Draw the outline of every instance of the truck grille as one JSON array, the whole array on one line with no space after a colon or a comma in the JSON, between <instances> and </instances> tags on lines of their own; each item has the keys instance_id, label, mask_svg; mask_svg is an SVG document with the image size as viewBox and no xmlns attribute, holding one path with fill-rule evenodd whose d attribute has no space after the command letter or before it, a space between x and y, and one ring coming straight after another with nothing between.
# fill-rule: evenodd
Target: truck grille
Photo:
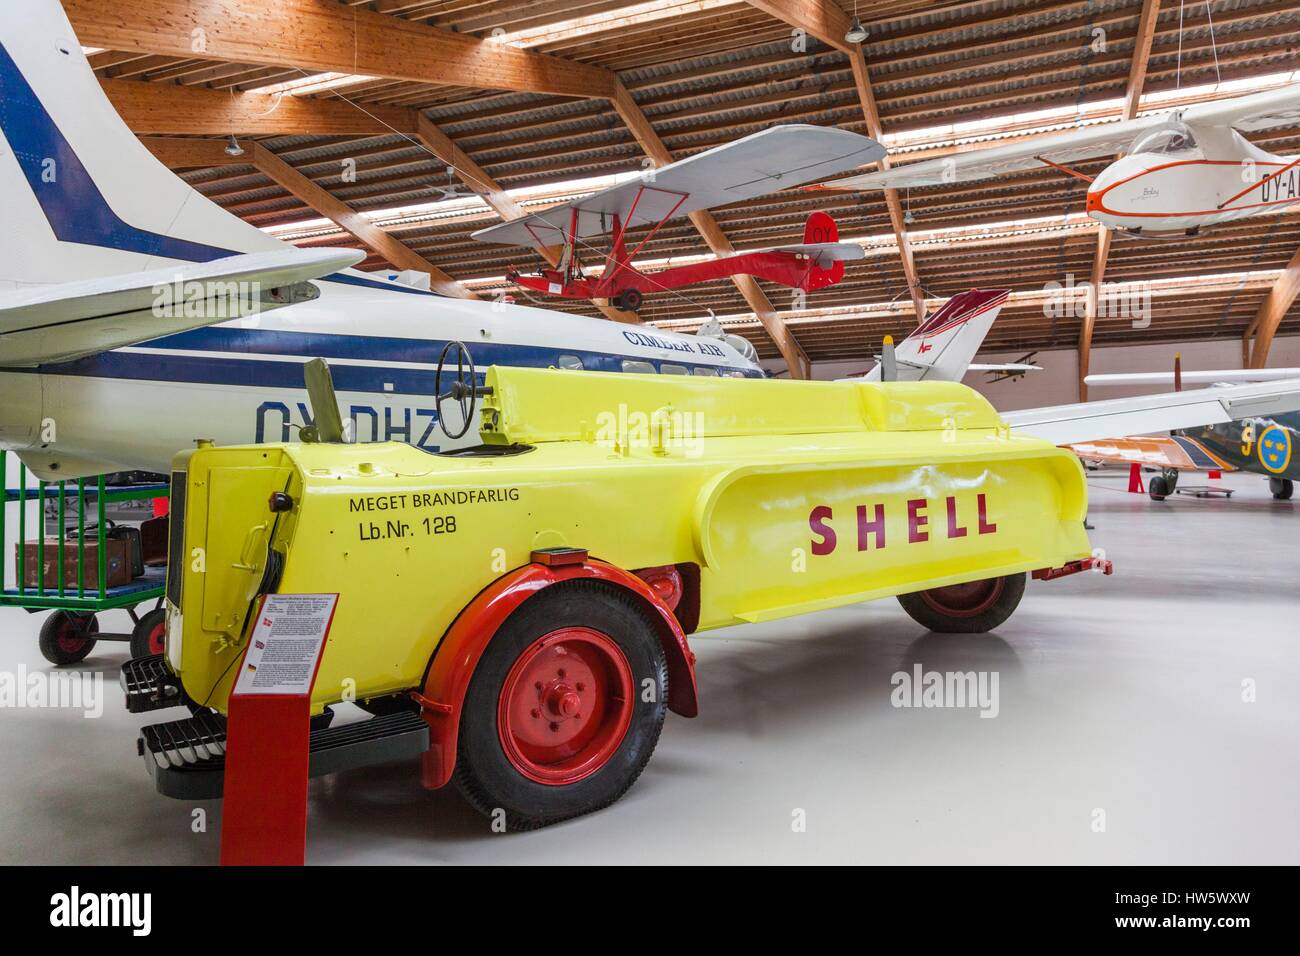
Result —
<instances>
[{"instance_id":1,"label":"truck grille","mask_svg":"<svg viewBox=\"0 0 1300 956\"><path fill-rule=\"evenodd\" d=\"M171 495L170 504L166 599L179 611L181 606L182 585L185 565L184 560L184 541L187 477L185 471L174 471L171 477Z\"/></svg>"}]
</instances>

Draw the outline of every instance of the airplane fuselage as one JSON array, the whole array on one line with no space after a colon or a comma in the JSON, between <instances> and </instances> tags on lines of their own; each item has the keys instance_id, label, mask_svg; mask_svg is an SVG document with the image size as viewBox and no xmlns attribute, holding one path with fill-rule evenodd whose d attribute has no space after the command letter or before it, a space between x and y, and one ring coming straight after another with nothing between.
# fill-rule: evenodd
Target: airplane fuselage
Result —
<instances>
[{"instance_id":1,"label":"airplane fuselage","mask_svg":"<svg viewBox=\"0 0 1300 956\"><path fill-rule=\"evenodd\" d=\"M1294 454L1300 435L1300 412L1268 418L1251 418L1194 429L1181 430L1177 434L1197 443L1220 464L1273 479L1300 480L1300 457ZM1209 468L1216 465L1201 463Z\"/></svg>"},{"instance_id":2,"label":"airplane fuselage","mask_svg":"<svg viewBox=\"0 0 1300 956\"><path fill-rule=\"evenodd\" d=\"M1112 163L1094 179L1087 193L1087 215L1109 227L1139 233L1184 232L1252 216L1278 211L1300 201L1300 158L1286 158L1263 151L1231 129L1195 130L1194 146L1158 152L1134 152Z\"/></svg>"},{"instance_id":3,"label":"airplane fuselage","mask_svg":"<svg viewBox=\"0 0 1300 956\"><path fill-rule=\"evenodd\" d=\"M0 447L19 451L25 463L43 478L56 479L127 469L166 472L173 454L203 437L225 444L289 440L312 419L303 382L303 363L318 356L329 361L344 417L356 441L401 440L430 451L477 443L476 422L459 441L449 441L438 427L434 383L438 358L449 339L465 342L480 373L490 365L552 366L610 372L655 372L762 377L762 371L722 341L512 305L448 298L351 272L317 282L322 294L313 301L60 364L0 371Z\"/></svg>"}]
</instances>

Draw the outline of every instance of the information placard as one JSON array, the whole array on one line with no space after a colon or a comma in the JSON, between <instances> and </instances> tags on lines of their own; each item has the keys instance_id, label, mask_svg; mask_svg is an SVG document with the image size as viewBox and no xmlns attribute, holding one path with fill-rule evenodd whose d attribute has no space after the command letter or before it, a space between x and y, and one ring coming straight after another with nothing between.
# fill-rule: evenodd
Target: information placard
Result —
<instances>
[{"instance_id":1,"label":"information placard","mask_svg":"<svg viewBox=\"0 0 1300 956\"><path fill-rule=\"evenodd\" d=\"M258 615L234 690L235 695L273 694L306 696L310 694L338 599L338 594L273 594L266 596Z\"/></svg>"}]
</instances>

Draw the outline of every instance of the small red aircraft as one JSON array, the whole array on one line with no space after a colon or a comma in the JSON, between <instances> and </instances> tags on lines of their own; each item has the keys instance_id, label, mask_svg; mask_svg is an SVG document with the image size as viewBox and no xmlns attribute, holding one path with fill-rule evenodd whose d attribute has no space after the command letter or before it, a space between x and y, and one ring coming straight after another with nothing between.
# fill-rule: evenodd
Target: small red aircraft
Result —
<instances>
[{"instance_id":1,"label":"small red aircraft","mask_svg":"<svg viewBox=\"0 0 1300 956\"><path fill-rule=\"evenodd\" d=\"M803 125L776 126L654 170L601 192L472 233L472 238L485 242L563 248L558 267L527 276L511 269L507 278L523 287L547 295L579 299L607 298L614 307L636 312L645 294L743 274L809 291L832 285L842 278L845 261L864 258L864 250L858 244L838 242L838 227L829 215L815 211L806 220L803 243L743 252L646 273L631 263L667 220L703 209L765 195L878 160L885 151L875 140L842 129ZM591 278L584 270L579 251L598 250L587 239L607 234L612 238L600 275ZM625 241L629 230L649 227L631 251Z\"/></svg>"}]
</instances>

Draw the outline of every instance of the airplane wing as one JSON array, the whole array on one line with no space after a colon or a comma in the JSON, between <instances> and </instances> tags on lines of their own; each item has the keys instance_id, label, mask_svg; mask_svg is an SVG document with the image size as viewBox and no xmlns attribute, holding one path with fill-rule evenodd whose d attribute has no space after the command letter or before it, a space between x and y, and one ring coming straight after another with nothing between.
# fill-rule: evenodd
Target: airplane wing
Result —
<instances>
[{"instance_id":1,"label":"airplane wing","mask_svg":"<svg viewBox=\"0 0 1300 956\"><path fill-rule=\"evenodd\" d=\"M1215 455L1194 439L1183 436L1140 436L1072 443L1065 446L1081 458L1093 461L1104 461L1190 471L1235 471L1236 467Z\"/></svg>"},{"instance_id":2,"label":"airplane wing","mask_svg":"<svg viewBox=\"0 0 1300 956\"><path fill-rule=\"evenodd\" d=\"M472 238L484 242L536 247L561 244L568 233L572 214L577 212L577 234L580 239L610 232L615 214L627 228L656 224L667 218L764 195L877 161L886 154L884 147L867 137L842 129L791 123L770 128L667 165L613 187L550 209L474 232Z\"/></svg>"},{"instance_id":3,"label":"airplane wing","mask_svg":"<svg viewBox=\"0 0 1300 956\"><path fill-rule=\"evenodd\" d=\"M1181 111L1181 121L1190 126L1227 126L1246 132L1281 126L1290 126L1300 122L1300 84L1290 83L1281 88L1241 97L1219 100L1187 107Z\"/></svg>"},{"instance_id":4,"label":"airplane wing","mask_svg":"<svg viewBox=\"0 0 1300 956\"><path fill-rule=\"evenodd\" d=\"M987 364L972 363L967 366L968 371L983 372L1025 372L1042 370L1041 366L1019 363Z\"/></svg>"},{"instance_id":5,"label":"airplane wing","mask_svg":"<svg viewBox=\"0 0 1300 956\"><path fill-rule=\"evenodd\" d=\"M828 182L825 188L859 190L916 187L982 179L1019 171L1044 168L1040 156L1064 165L1081 160L1124 152L1141 132L1163 126L1169 119L1164 115L1156 115L1123 122L1090 125L1055 134L1003 145L997 145L894 167L890 169Z\"/></svg>"},{"instance_id":6,"label":"airplane wing","mask_svg":"<svg viewBox=\"0 0 1300 956\"><path fill-rule=\"evenodd\" d=\"M1064 165L1082 160L1125 152L1140 134L1176 121L1195 126L1228 126L1245 131L1300 123L1300 84L1293 83L1281 89L1194 105L1165 113L1151 114L1122 122L1100 123L1005 145L995 145L826 183L826 188L859 190L913 187L982 179L1018 171L1041 168L1040 156Z\"/></svg>"},{"instance_id":7,"label":"airplane wing","mask_svg":"<svg viewBox=\"0 0 1300 956\"><path fill-rule=\"evenodd\" d=\"M1182 384L1204 384L1254 382L1300 378L1300 368L1255 369L1181 371ZM1173 385L1176 377L1172 371L1161 372L1091 374L1084 379L1088 386L1118 386Z\"/></svg>"},{"instance_id":8,"label":"airplane wing","mask_svg":"<svg viewBox=\"0 0 1300 956\"><path fill-rule=\"evenodd\" d=\"M0 367L28 366L68 360L276 308L314 296L314 291L300 284L353 266L365 258L362 251L334 248L307 250L292 247L282 250L232 256L207 262L29 288L0 294Z\"/></svg>"},{"instance_id":9,"label":"airplane wing","mask_svg":"<svg viewBox=\"0 0 1300 956\"><path fill-rule=\"evenodd\" d=\"M1063 445L1097 440L1116 435L1133 435L1215 424L1251 417L1269 417L1300 410L1300 378L1275 382L1225 386L1008 412L1001 417L1017 431Z\"/></svg>"}]
</instances>

